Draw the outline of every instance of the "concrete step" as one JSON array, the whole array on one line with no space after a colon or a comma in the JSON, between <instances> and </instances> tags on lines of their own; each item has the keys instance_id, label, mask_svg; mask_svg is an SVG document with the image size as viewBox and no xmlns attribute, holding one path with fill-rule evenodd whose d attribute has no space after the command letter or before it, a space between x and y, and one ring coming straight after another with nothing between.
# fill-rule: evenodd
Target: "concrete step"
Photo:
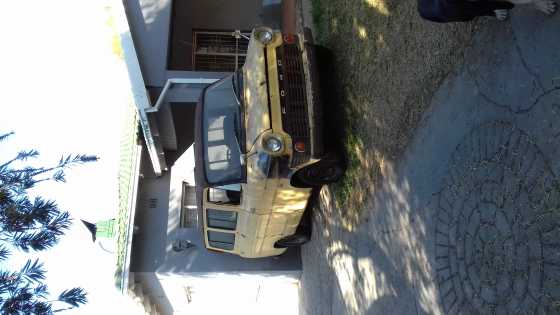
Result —
<instances>
[{"instance_id":1,"label":"concrete step","mask_svg":"<svg viewBox=\"0 0 560 315\"><path fill-rule=\"evenodd\" d=\"M141 299L144 299L144 290L142 290L142 286L136 285L138 286L135 286L133 291L135 296Z\"/></svg>"},{"instance_id":2,"label":"concrete step","mask_svg":"<svg viewBox=\"0 0 560 315\"><path fill-rule=\"evenodd\" d=\"M147 313L150 314L152 310L152 302L151 304L149 296L145 296L145 297L142 304Z\"/></svg>"}]
</instances>

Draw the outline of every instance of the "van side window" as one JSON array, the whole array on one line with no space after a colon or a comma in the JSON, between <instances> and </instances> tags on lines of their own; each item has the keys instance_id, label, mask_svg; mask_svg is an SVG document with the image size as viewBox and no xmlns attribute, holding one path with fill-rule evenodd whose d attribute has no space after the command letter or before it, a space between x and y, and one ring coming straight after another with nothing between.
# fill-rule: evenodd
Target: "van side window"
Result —
<instances>
[{"instance_id":1,"label":"van side window","mask_svg":"<svg viewBox=\"0 0 560 315\"><path fill-rule=\"evenodd\" d=\"M212 228L230 230L235 230L237 221L237 213L232 211L228 211L211 209L207 209L207 227Z\"/></svg>"},{"instance_id":2,"label":"van side window","mask_svg":"<svg viewBox=\"0 0 560 315\"><path fill-rule=\"evenodd\" d=\"M212 247L225 250L233 250L234 246L235 239L235 235L232 233L213 231L208 231L207 233L209 245Z\"/></svg>"},{"instance_id":3,"label":"van side window","mask_svg":"<svg viewBox=\"0 0 560 315\"><path fill-rule=\"evenodd\" d=\"M216 204L220 204L239 205L241 200L241 190L231 189L233 187L221 186L219 187L213 187L208 189L208 201Z\"/></svg>"}]
</instances>

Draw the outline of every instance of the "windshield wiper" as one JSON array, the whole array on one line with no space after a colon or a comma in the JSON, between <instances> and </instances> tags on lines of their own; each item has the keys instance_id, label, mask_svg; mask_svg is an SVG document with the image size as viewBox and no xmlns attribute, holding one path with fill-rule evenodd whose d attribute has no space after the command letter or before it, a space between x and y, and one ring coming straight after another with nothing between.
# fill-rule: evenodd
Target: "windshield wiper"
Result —
<instances>
[{"instance_id":1,"label":"windshield wiper","mask_svg":"<svg viewBox=\"0 0 560 315\"><path fill-rule=\"evenodd\" d=\"M241 108L241 101L240 101L238 92L237 87L237 72L235 72L232 76L232 87L233 93L235 96L236 101L239 107L240 106Z\"/></svg>"},{"instance_id":2,"label":"windshield wiper","mask_svg":"<svg viewBox=\"0 0 560 315\"><path fill-rule=\"evenodd\" d=\"M237 103L240 108L238 112L235 116L234 122L235 136L237 144L241 153L242 151L242 147L240 146L242 129L241 128L240 124L242 119L242 114L241 112L242 104L239 98L238 89L238 79L239 71L236 71L232 76L232 89Z\"/></svg>"},{"instance_id":3,"label":"windshield wiper","mask_svg":"<svg viewBox=\"0 0 560 315\"><path fill-rule=\"evenodd\" d=\"M233 93L235 96L236 101L239 106L239 107L243 107L243 104L241 100L242 96L241 92L243 88L243 87L239 85L240 80L239 76L241 75L241 70L238 70L232 74L232 87Z\"/></svg>"}]
</instances>

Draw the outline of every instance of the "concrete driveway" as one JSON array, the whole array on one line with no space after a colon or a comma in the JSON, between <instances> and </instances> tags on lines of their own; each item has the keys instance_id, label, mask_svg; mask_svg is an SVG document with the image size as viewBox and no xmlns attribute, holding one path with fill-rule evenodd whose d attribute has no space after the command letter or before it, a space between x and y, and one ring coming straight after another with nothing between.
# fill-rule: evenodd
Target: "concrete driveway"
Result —
<instances>
[{"instance_id":1,"label":"concrete driveway","mask_svg":"<svg viewBox=\"0 0 560 315\"><path fill-rule=\"evenodd\" d=\"M432 100L431 105L404 156L397 164L384 165L382 181L363 213L360 225L351 229L344 225L338 209L334 209L330 189L323 188L314 216L313 239L302 250L304 272L301 289L301 314L560 314L560 123L560 14L547 18L530 8L513 10L511 19L503 23L492 23L476 34L460 71L446 79Z\"/></svg>"}]
</instances>

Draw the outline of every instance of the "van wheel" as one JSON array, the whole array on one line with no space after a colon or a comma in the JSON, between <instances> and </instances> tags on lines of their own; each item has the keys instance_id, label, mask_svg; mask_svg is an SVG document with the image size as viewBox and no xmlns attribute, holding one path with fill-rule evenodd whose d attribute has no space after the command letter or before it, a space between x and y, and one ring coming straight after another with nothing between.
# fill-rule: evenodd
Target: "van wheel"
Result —
<instances>
[{"instance_id":1,"label":"van wheel","mask_svg":"<svg viewBox=\"0 0 560 315\"><path fill-rule=\"evenodd\" d=\"M337 181L343 176L344 172L344 168L338 160L339 159L324 159L317 162L298 171L297 176L300 182L311 187L317 187L328 184L333 183Z\"/></svg>"},{"instance_id":2,"label":"van wheel","mask_svg":"<svg viewBox=\"0 0 560 315\"><path fill-rule=\"evenodd\" d=\"M277 241L274 245L275 248L283 248L298 247L306 243L311 239L308 235L298 233L290 236L285 237Z\"/></svg>"}]
</instances>

